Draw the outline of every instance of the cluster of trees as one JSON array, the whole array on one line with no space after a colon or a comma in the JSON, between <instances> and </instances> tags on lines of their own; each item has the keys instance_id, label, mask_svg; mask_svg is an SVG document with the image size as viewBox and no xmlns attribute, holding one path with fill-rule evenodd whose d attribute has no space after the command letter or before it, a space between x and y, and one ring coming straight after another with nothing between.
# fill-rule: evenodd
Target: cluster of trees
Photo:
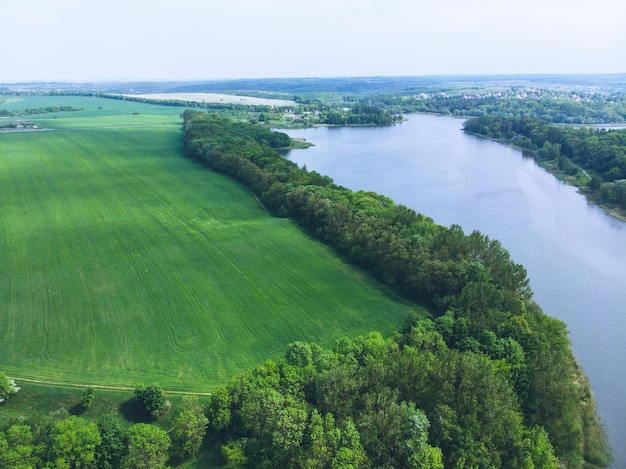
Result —
<instances>
[{"instance_id":1,"label":"cluster of trees","mask_svg":"<svg viewBox=\"0 0 626 469\"><path fill-rule=\"evenodd\" d=\"M136 96L129 96L105 94L97 94L98 97L169 106L205 109L211 112L223 114L253 123L263 123L268 126L280 127L285 125L286 114L291 126L297 124L305 126L326 125L358 126L375 125L388 125L402 121L402 116L391 114L381 107L371 105L361 101L353 102L340 100L335 103L330 103L311 98L307 99L299 98L302 103L294 107L280 107L265 105L256 105L252 106L241 104L196 102L192 103L175 99L167 100L158 100Z\"/></svg>"},{"instance_id":2,"label":"cluster of trees","mask_svg":"<svg viewBox=\"0 0 626 469\"><path fill-rule=\"evenodd\" d=\"M332 352L300 344L301 352L291 347L284 364L266 364L215 393L208 415L213 428L236 436L223 447L225 458L233 461L279 461L285 465L319 467L442 467L553 467L553 455L569 467L607 467L611 457L587 381L570 350L565 325L543 314L533 301L525 268L514 263L500 244L478 232L467 235L457 226L447 228L434 224L432 220L373 192L354 192L334 184L331 178L298 167L261 142L271 142L270 131L209 114L185 111L185 147L191 157L246 184L275 215L293 218L312 234L408 297L430 304L437 317L434 322L411 322L401 337L389 342L376 335L339 343Z\"/></svg>"},{"instance_id":3,"label":"cluster of trees","mask_svg":"<svg viewBox=\"0 0 626 469\"><path fill-rule=\"evenodd\" d=\"M585 127L575 128L555 126L537 119L488 116L469 119L464 126L465 131L508 142L534 152L539 160L548 161L555 161L559 169L573 173L577 172L579 167L589 172L592 176L587 189L605 202L613 203L626 208L626 130L593 129Z\"/></svg>"},{"instance_id":4,"label":"cluster of trees","mask_svg":"<svg viewBox=\"0 0 626 469\"><path fill-rule=\"evenodd\" d=\"M618 123L626 121L626 96L622 94L571 94L545 90L532 96L520 97L519 93L526 94L525 90L511 90L511 92L486 94L481 95L471 91L454 91L448 89L438 93L428 90L424 97L418 94L404 95L395 94L381 97L377 100L384 104L385 108L403 112L423 112L459 116L481 116L485 115L538 118L550 123L589 124Z\"/></svg>"},{"instance_id":5,"label":"cluster of trees","mask_svg":"<svg viewBox=\"0 0 626 469\"><path fill-rule=\"evenodd\" d=\"M584 422L589 416L579 409L580 394L590 393L584 379L582 389L557 377L556 370L543 377L544 369L532 370L544 348L549 346L551 331L538 338L526 322L539 320L552 331L562 326L545 316L529 311L499 337L492 333L469 331L466 320L449 313L433 321L410 318L397 336L386 340L376 332L355 339L341 338L330 351L315 344L297 342L289 345L283 360L277 362L268 361L216 389L210 399L207 414L211 428L220 439L226 467L387 468L542 468L606 466L610 459L591 444L581 445L581 434L596 431ZM558 361L564 341L547 353L556 353L557 357L541 359ZM538 401L536 393L546 394L544 403Z\"/></svg>"},{"instance_id":6,"label":"cluster of trees","mask_svg":"<svg viewBox=\"0 0 626 469\"><path fill-rule=\"evenodd\" d=\"M194 396L184 398L173 420L173 428L167 431L148 421L158 419L168 407L159 385L137 387L132 403L147 420L129 426L118 414L106 414L94 422L76 415L70 415L65 408L47 416L36 417L31 420L16 419L0 431L0 468L18 469L51 468L57 469L66 468L139 468L152 469L165 468L169 460L183 461L195 457L202 445L207 429L208 419L204 414L205 406ZM90 406L94 398L94 389L87 388L78 405L78 410L84 410Z\"/></svg>"},{"instance_id":7,"label":"cluster of trees","mask_svg":"<svg viewBox=\"0 0 626 469\"><path fill-rule=\"evenodd\" d=\"M71 106L51 106L43 108L30 108L18 111L11 111L4 109L0 109L0 117L12 117L33 115L53 113L61 112L80 111L83 109L81 108L75 108Z\"/></svg>"},{"instance_id":8,"label":"cluster of trees","mask_svg":"<svg viewBox=\"0 0 626 469\"><path fill-rule=\"evenodd\" d=\"M356 103L351 108L347 109L336 107L330 110L326 113L324 123L331 125L389 125L402 120L402 116L395 116L388 113L380 107L373 106L361 103Z\"/></svg>"}]
</instances>

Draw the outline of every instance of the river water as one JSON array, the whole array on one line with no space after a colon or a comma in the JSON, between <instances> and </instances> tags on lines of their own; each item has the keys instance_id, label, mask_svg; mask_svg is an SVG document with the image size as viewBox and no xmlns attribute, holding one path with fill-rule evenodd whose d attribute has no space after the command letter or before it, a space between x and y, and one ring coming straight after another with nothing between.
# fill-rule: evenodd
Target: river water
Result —
<instances>
[{"instance_id":1,"label":"river water","mask_svg":"<svg viewBox=\"0 0 626 469\"><path fill-rule=\"evenodd\" d=\"M304 138L316 145L305 150L291 150L286 157L334 179L335 183L352 189L377 192L432 218L440 225L459 224L467 234L476 229L501 242L516 263L521 263L527 269L536 301L546 313L567 323L573 350L591 381L601 418L606 426L615 454L614 468L626 468L626 291L626 224L611 217L597 207L589 204L573 187L566 186L537 166L533 159L504 145L465 134L461 131L463 120L455 118L414 114L404 123L387 127L371 127L317 128L286 131L290 136Z\"/></svg>"}]
</instances>

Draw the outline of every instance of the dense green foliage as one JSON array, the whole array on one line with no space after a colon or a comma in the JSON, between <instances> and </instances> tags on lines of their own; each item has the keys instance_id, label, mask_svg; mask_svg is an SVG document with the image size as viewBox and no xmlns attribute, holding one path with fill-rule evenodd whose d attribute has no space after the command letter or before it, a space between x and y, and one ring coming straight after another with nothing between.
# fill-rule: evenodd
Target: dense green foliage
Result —
<instances>
[{"instance_id":1,"label":"dense green foliage","mask_svg":"<svg viewBox=\"0 0 626 469\"><path fill-rule=\"evenodd\" d=\"M137 423L130 428L127 432L127 452L122 459L122 468L133 469L165 469L168 458L168 453L171 443L171 439L165 431L153 425L142 423Z\"/></svg>"},{"instance_id":2,"label":"dense green foliage","mask_svg":"<svg viewBox=\"0 0 626 469\"><path fill-rule=\"evenodd\" d=\"M248 461L254 461L254 467L339 467L370 468L516 467L557 468L557 461L545 430L535 423L525 423L511 379L511 362L504 358L494 359L481 352L461 352L448 347L440 331L446 328L445 324L427 320L407 323L403 333L392 340L385 340L376 332L352 340L345 338L338 341L332 351L313 344L295 342L288 347L285 360L276 363L269 361L234 379L226 386L216 389L209 403L208 414L211 425L223 438L226 460L237 447Z\"/></svg>"},{"instance_id":3,"label":"dense green foliage","mask_svg":"<svg viewBox=\"0 0 626 469\"><path fill-rule=\"evenodd\" d=\"M297 167L260 142L259 129L211 115L185 112L185 145L191 155L216 170L221 171L248 185L275 214L290 217L351 260L410 297L432 304L439 316L433 324L416 322L405 330L406 337L393 346L375 338L355 347L366 355L361 357L347 345L349 360L341 356L342 344L337 344L335 359L319 351L331 364L326 368L317 365L317 373L324 371L335 381L314 384L323 388L311 394L312 383L299 385L311 376L295 377L296 390L280 394L283 371L271 363L241 380L256 381L255 375L271 375L273 386L251 401L236 396L244 390L265 386L234 382L225 390L216 393L210 419L215 429L227 428L253 439L228 446L228 455L238 448L254 460L275 460L287 464L307 455L300 454L311 415L305 403L315 405L321 415L329 414L365 428L373 428L374 423L359 423L368 407L375 414L380 398L390 405L407 406L405 416L422 408L433 426L430 442L442 450L447 468L457 463L487 467L522 467L521 446L548 448L544 441L550 441L556 456L570 467L583 467L583 461L605 467L609 462L604 433L596 415L589 385L571 353L564 324L543 314L532 301L525 269L513 263L500 244L475 231L467 237L459 227L443 228L429 219L378 194L351 191L333 184L331 179ZM352 440L353 465L359 466L361 445L374 465L385 467L403 463L386 460L373 442L382 438L365 433ZM432 352L440 362L413 364L411 369L392 369L404 359L404 354L385 361L386 350L404 350L403 345ZM363 401L370 389L360 385L356 375L361 372L376 379L374 385L383 385L385 373L394 375L382 395L371 396L372 402ZM437 377L415 375L407 392L393 380L409 374L413 368L422 372L431 368ZM309 351L291 351L290 365L309 362ZM479 414L493 419L492 409L502 409L502 420L483 421ZM276 402L270 418L259 402ZM468 396L459 395L458 383L468 384ZM336 392L348 401L326 402ZM237 145L227 146L232 131L238 136ZM276 442L273 437L291 435L293 440ZM371 360L367 351L371 348L378 351ZM287 380L292 383L292 371L287 371ZM415 339L407 339L416 327ZM346 360L358 368L348 368ZM437 394L449 390L449 396Z\"/></svg>"},{"instance_id":4,"label":"dense green foliage","mask_svg":"<svg viewBox=\"0 0 626 469\"><path fill-rule=\"evenodd\" d=\"M277 363L269 361L217 388L210 399L208 415L212 428L223 436L226 460L237 447L239 457L254 462L254 467L341 467L339 462L357 467L463 467L558 468L559 462L570 468L608 467L611 459L603 431L596 417L589 384L569 351L563 324L533 308L498 325L497 330L471 330L465 318L450 312L434 320L408 320L401 333L392 340L384 340L379 333L337 341L332 350L301 342L289 345L284 360Z\"/></svg>"},{"instance_id":5,"label":"dense green foliage","mask_svg":"<svg viewBox=\"0 0 626 469\"><path fill-rule=\"evenodd\" d=\"M619 123L626 121L626 96L622 93L567 92L550 89L527 88L519 86L512 86L493 89L469 89L462 90L446 89L436 92L430 90L420 93L398 93L380 97L374 101L387 109L405 112L423 112L459 116L500 116L536 118L553 123L584 124Z\"/></svg>"},{"instance_id":6,"label":"dense green foliage","mask_svg":"<svg viewBox=\"0 0 626 469\"><path fill-rule=\"evenodd\" d=\"M168 406L161 387L155 384L153 384L146 386L140 386L136 387L134 392L135 396L135 401L139 411L143 413L152 419L157 419L166 411Z\"/></svg>"},{"instance_id":7,"label":"dense green foliage","mask_svg":"<svg viewBox=\"0 0 626 469\"><path fill-rule=\"evenodd\" d=\"M333 109L327 113L324 122L325 124L336 125L387 125L402 119L400 117L396 117L389 114L382 109L377 107L360 103L355 103L348 112L341 109Z\"/></svg>"},{"instance_id":8,"label":"dense green foliage","mask_svg":"<svg viewBox=\"0 0 626 469\"><path fill-rule=\"evenodd\" d=\"M533 151L540 161L553 161L560 170L573 175L582 169L589 172L592 176L589 181L588 190L596 194L601 200L626 207L626 130L608 130L600 129L560 127L548 124L538 119L485 116L468 120L464 127L466 131L507 142Z\"/></svg>"},{"instance_id":9,"label":"dense green foliage","mask_svg":"<svg viewBox=\"0 0 626 469\"><path fill-rule=\"evenodd\" d=\"M173 438L179 447L183 457L193 457L199 452L205 436L208 423L208 419L204 414L204 410L196 396L185 396L181 406L174 421L174 425Z\"/></svg>"},{"instance_id":10,"label":"dense green foliage","mask_svg":"<svg viewBox=\"0 0 626 469\"><path fill-rule=\"evenodd\" d=\"M67 410L63 409L50 414L14 419L8 424L0 427L0 468L5 469L54 469L89 468L114 469L122 467L152 469L156 467L166 467L169 460L180 462L192 459L200 448L205 434L207 420L202 411L204 405L195 400L190 400L192 405L184 401L167 431L157 425L140 422L126 422L116 413L106 413L97 420L69 415ZM168 432L175 436L173 441Z\"/></svg>"}]
</instances>

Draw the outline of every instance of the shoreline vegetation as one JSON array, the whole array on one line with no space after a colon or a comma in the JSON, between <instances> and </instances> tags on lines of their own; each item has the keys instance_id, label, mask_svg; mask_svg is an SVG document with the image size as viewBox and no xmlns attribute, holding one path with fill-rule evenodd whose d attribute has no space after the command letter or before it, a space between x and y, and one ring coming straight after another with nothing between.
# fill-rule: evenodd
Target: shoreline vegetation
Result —
<instances>
[{"instance_id":1,"label":"shoreline vegetation","mask_svg":"<svg viewBox=\"0 0 626 469\"><path fill-rule=\"evenodd\" d=\"M612 454L596 411L591 387L571 351L564 323L544 314L533 301L524 267L514 264L500 244L477 232L466 236L459 227L447 228L434 224L432 220L375 193L356 192L334 185L332 179L300 168L259 142L273 142L276 147L285 146L286 134L264 134L260 128L203 112L185 111L185 148L190 156L215 171L225 174L247 186L275 216L290 218L308 232L381 281L411 299L431 305L432 319L410 319L403 329L405 336L386 340L376 333L336 343L333 358L314 344L291 344L284 362L264 364L218 388L209 405L209 419L217 433L223 431L224 445L237 445L240 437L257 442L245 452L256 461L284 461L284 448L262 429L245 423L259 418L245 413L270 397L288 406L288 414L307 422L310 411L351 419L360 434L366 454L376 463L406 466L406 460L383 460L387 448L377 455L368 442L385 441L384 435L368 433L374 421L363 420L363 408L391 415L397 411L382 405L383 396L388 405L408 405L410 415L423 415L428 433L419 433L429 444L423 448L434 461L446 461L445 468L469 462L480 467L520 466L522 456L515 452L523 432L546 431L529 439L529 451L538 450L542 438L554 449L537 458L555 457L568 467L608 467ZM441 370L446 377L452 362L468 360L467 364L479 356L507 370L498 385L485 375L474 383L478 388L491 389L483 397L459 397L458 378L453 371L449 381L440 374L414 376L409 381L423 384L428 390L402 386L402 378L423 367L410 360L433 360L427 368ZM506 395L511 392L517 404L488 404L489 396ZM296 445L288 453L293 457L306 455L307 447ZM262 390L245 398L243 392L253 383ZM297 388L290 388L283 379L296 373ZM452 388L458 404L453 405L443 391ZM353 389L347 395L340 390L333 394L340 382ZM490 408L489 422L478 408L484 405ZM377 374L378 387L366 378ZM462 407L475 398L478 407ZM467 368L462 382L473 379ZM521 427L502 430L517 421ZM408 369L399 364L412 362ZM354 396L346 402L342 396ZM450 439L450 431L459 433Z\"/></svg>"},{"instance_id":2,"label":"shoreline vegetation","mask_svg":"<svg viewBox=\"0 0 626 469\"><path fill-rule=\"evenodd\" d=\"M616 219L626 222L626 130L604 129L594 129L586 127L564 127L546 123L538 119L507 117L484 116L468 119L464 124L464 132L482 138L486 138L522 151L526 155L532 156L539 166L564 183L577 188L589 203L597 206Z\"/></svg>"}]
</instances>

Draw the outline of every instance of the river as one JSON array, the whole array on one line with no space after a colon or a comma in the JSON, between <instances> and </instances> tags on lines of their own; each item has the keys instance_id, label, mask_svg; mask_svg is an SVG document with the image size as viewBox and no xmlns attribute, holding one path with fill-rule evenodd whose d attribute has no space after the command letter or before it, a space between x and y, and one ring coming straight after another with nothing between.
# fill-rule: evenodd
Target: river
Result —
<instances>
[{"instance_id":1,"label":"river","mask_svg":"<svg viewBox=\"0 0 626 469\"><path fill-rule=\"evenodd\" d=\"M591 382L601 417L607 429L615 455L614 469L626 467L626 320L626 224L609 216L599 208L590 204L574 188L561 183L520 152L501 144L466 134L461 131L463 120L447 117L413 114L404 123L389 127L333 128L325 127L286 131L292 137L304 138L316 145L305 150L292 150L286 155L289 159L334 179L336 183L352 189L377 192L432 218L440 225L459 224L467 234L476 229L501 242L516 263L521 263L527 269L536 301L546 313L567 323L573 350Z\"/></svg>"}]
</instances>

